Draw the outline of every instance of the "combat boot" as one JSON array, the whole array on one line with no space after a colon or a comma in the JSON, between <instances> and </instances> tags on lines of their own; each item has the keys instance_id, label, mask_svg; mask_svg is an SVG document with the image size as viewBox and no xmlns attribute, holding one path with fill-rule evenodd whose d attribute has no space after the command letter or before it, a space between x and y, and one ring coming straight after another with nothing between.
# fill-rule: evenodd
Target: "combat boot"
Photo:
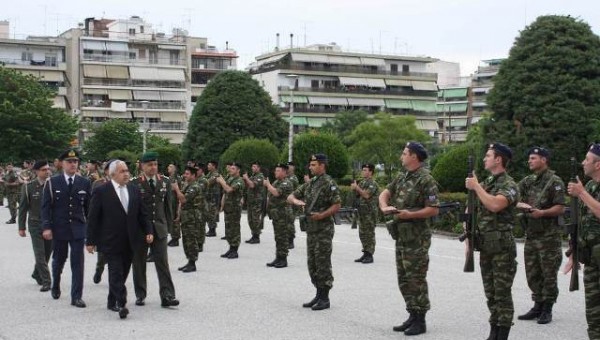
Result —
<instances>
[{"instance_id":1,"label":"combat boot","mask_svg":"<svg viewBox=\"0 0 600 340\"><path fill-rule=\"evenodd\" d=\"M16 222L14 218L9 219L6 223L7 224L15 224Z\"/></svg>"},{"instance_id":2,"label":"combat boot","mask_svg":"<svg viewBox=\"0 0 600 340\"><path fill-rule=\"evenodd\" d=\"M213 228L209 227L209 229L205 236L208 237L216 237L216 228Z\"/></svg>"},{"instance_id":3,"label":"combat boot","mask_svg":"<svg viewBox=\"0 0 600 340\"><path fill-rule=\"evenodd\" d=\"M289 240L288 249L293 249L295 248L294 241L294 237L290 237Z\"/></svg>"},{"instance_id":4,"label":"combat boot","mask_svg":"<svg viewBox=\"0 0 600 340\"><path fill-rule=\"evenodd\" d=\"M510 329L511 327L498 326L498 331L496 340L507 340L510 332Z\"/></svg>"},{"instance_id":5,"label":"combat boot","mask_svg":"<svg viewBox=\"0 0 600 340\"><path fill-rule=\"evenodd\" d=\"M498 326L494 324L490 324L490 333L487 339L485 340L497 340L498 330Z\"/></svg>"},{"instance_id":6,"label":"combat boot","mask_svg":"<svg viewBox=\"0 0 600 340\"><path fill-rule=\"evenodd\" d=\"M196 270L195 261L190 260L187 266L181 270L182 272L186 273L191 272L195 272Z\"/></svg>"},{"instance_id":7,"label":"combat boot","mask_svg":"<svg viewBox=\"0 0 600 340\"><path fill-rule=\"evenodd\" d=\"M170 247L175 247L179 246L179 239L175 238L172 238L168 243L167 245Z\"/></svg>"},{"instance_id":8,"label":"combat boot","mask_svg":"<svg viewBox=\"0 0 600 340\"><path fill-rule=\"evenodd\" d=\"M229 250L225 253L221 255L219 255L223 258L227 258L232 251L232 247L230 246Z\"/></svg>"},{"instance_id":9,"label":"combat boot","mask_svg":"<svg viewBox=\"0 0 600 340\"><path fill-rule=\"evenodd\" d=\"M362 261L363 264L369 264L374 262L373 257L371 253L365 251L365 255Z\"/></svg>"},{"instance_id":10,"label":"combat boot","mask_svg":"<svg viewBox=\"0 0 600 340\"><path fill-rule=\"evenodd\" d=\"M413 312L409 312L409 316L407 320L403 322L403 324L396 326L393 327L393 331L399 332L403 332L410 327L410 326L413 322L416 314Z\"/></svg>"},{"instance_id":11,"label":"combat boot","mask_svg":"<svg viewBox=\"0 0 600 340\"><path fill-rule=\"evenodd\" d=\"M245 241L245 243L252 244L259 244L260 242L260 236L256 234L253 234L251 238Z\"/></svg>"},{"instance_id":12,"label":"combat boot","mask_svg":"<svg viewBox=\"0 0 600 340\"><path fill-rule=\"evenodd\" d=\"M235 259L239 257L237 250L238 250L238 247L232 247L231 251L227 257L229 259Z\"/></svg>"},{"instance_id":13,"label":"combat boot","mask_svg":"<svg viewBox=\"0 0 600 340\"><path fill-rule=\"evenodd\" d=\"M286 257L280 257L278 262L277 262L272 266L275 268L284 268L288 266Z\"/></svg>"},{"instance_id":14,"label":"combat boot","mask_svg":"<svg viewBox=\"0 0 600 340\"><path fill-rule=\"evenodd\" d=\"M315 297L310 301L301 305L305 308L310 308L316 304L319 300L321 295L321 289L317 288Z\"/></svg>"},{"instance_id":15,"label":"combat boot","mask_svg":"<svg viewBox=\"0 0 600 340\"><path fill-rule=\"evenodd\" d=\"M187 263L183 266L178 268L179 271L184 271L190 264L191 262L192 264L192 261L188 261L188 263Z\"/></svg>"},{"instance_id":16,"label":"combat boot","mask_svg":"<svg viewBox=\"0 0 600 340\"><path fill-rule=\"evenodd\" d=\"M353 261L358 263L363 262L364 259L366 255L366 253L367 252L363 251L363 255L359 258L358 258Z\"/></svg>"},{"instance_id":17,"label":"combat boot","mask_svg":"<svg viewBox=\"0 0 600 340\"><path fill-rule=\"evenodd\" d=\"M525 314L518 316L519 321L520 320L532 320L539 317L542 311L543 302L535 302L534 306Z\"/></svg>"},{"instance_id":18,"label":"combat boot","mask_svg":"<svg viewBox=\"0 0 600 340\"><path fill-rule=\"evenodd\" d=\"M277 262L279 261L279 257L276 257L273 261L266 264L267 267L274 267Z\"/></svg>"},{"instance_id":19,"label":"combat boot","mask_svg":"<svg viewBox=\"0 0 600 340\"><path fill-rule=\"evenodd\" d=\"M542 311L538 319L537 323L540 324L547 324L551 322L552 320L552 311L553 303L551 302L544 302L543 304Z\"/></svg>"},{"instance_id":20,"label":"combat boot","mask_svg":"<svg viewBox=\"0 0 600 340\"><path fill-rule=\"evenodd\" d=\"M312 306L311 309L315 311L327 309L331 308L330 307L329 292L330 288L322 288L320 297L317 302L317 303Z\"/></svg>"},{"instance_id":21,"label":"combat boot","mask_svg":"<svg viewBox=\"0 0 600 340\"><path fill-rule=\"evenodd\" d=\"M422 334L426 332L426 328L425 313L416 313L413 321L409 328L404 331L404 334L408 336Z\"/></svg>"}]
</instances>

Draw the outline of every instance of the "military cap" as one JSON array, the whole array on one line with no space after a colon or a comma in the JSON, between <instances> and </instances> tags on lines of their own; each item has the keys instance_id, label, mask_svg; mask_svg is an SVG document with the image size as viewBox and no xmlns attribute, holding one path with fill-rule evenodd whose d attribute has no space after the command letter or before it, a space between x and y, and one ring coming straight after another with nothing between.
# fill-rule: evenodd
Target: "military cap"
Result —
<instances>
[{"instance_id":1,"label":"military cap","mask_svg":"<svg viewBox=\"0 0 600 340\"><path fill-rule=\"evenodd\" d=\"M256 160L257 161L254 161L250 164L253 165L261 166L260 162Z\"/></svg>"},{"instance_id":2,"label":"military cap","mask_svg":"<svg viewBox=\"0 0 600 340\"><path fill-rule=\"evenodd\" d=\"M150 162L153 161L157 161L159 156L157 152L152 151L148 151L142 155L141 162L144 163Z\"/></svg>"},{"instance_id":3,"label":"military cap","mask_svg":"<svg viewBox=\"0 0 600 340\"><path fill-rule=\"evenodd\" d=\"M498 154L505 155L508 159L512 159L512 151L508 146L501 143L493 143L489 144L488 150L493 150Z\"/></svg>"},{"instance_id":4,"label":"military cap","mask_svg":"<svg viewBox=\"0 0 600 340\"><path fill-rule=\"evenodd\" d=\"M592 143L589 147L589 152L590 152L596 155L596 156L600 156L600 143Z\"/></svg>"},{"instance_id":5,"label":"military cap","mask_svg":"<svg viewBox=\"0 0 600 340\"><path fill-rule=\"evenodd\" d=\"M206 165L200 162L197 162L195 163L197 168L204 168L205 166Z\"/></svg>"},{"instance_id":6,"label":"military cap","mask_svg":"<svg viewBox=\"0 0 600 340\"><path fill-rule=\"evenodd\" d=\"M288 164L284 163L279 163L274 167L279 168L281 168L287 170L288 170L289 166L288 168Z\"/></svg>"},{"instance_id":7,"label":"military cap","mask_svg":"<svg viewBox=\"0 0 600 340\"><path fill-rule=\"evenodd\" d=\"M49 164L47 160L39 160L35 162L33 166L33 170L38 170L43 167Z\"/></svg>"},{"instance_id":8,"label":"military cap","mask_svg":"<svg viewBox=\"0 0 600 340\"><path fill-rule=\"evenodd\" d=\"M235 166L239 169L243 168L242 167L240 163L236 162L231 162L226 165Z\"/></svg>"},{"instance_id":9,"label":"military cap","mask_svg":"<svg viewBox=\"0 0 600 340\"><path fill-rule=\"evenodd\" d=\"M207 164L211 164L216 167L218 166L218 161L214 160L209 160Z\"/></svg>"},{"instance_id":10,"label":"military cap","mask_svg":"<svg viewBox=\"0 0 600 340\"><path fill-rule=\"evenodd\" d=\"M418 142L411 141L406 143L405 147L407 148L418 156L419 160L423 161L424 160L428 158L428 154L426 149L425 148L422 144Z\"/></svg>"},{"instance_id":11,"label":"military cap","mask_svg":"<svg viewBox=\"0 0 600 340\"><path fill-rule=\"evenodd\" d=\"M196 174L198 170L195 166L191 166L189 165L185 167L185 170L189 171L194 174Z\"/></svg>"},{"instance_id":12,"label":"military cap","mask_svg":"<svg viewBox=\"0 0 600 340\"><path fill-rule=\"evenodd\" d=\"M62 160L66 160L73 159L80 160L80 157L78 151L74 149L68 149L62 153L59 157L59 160L64 161Z\"/></svg>"},{"instance_id":13,"label":"military cap","mask_svg":"<svg viewBox=\"0 0 600 340\"><path fill-rule=\"evenodd\" d=\"M369 163L366 163L362 165L362 168L367 168L372 172L374 171L375 167L373 164Z\"/></svg>"},{"instance_id":14,"label":"military cap","mask_svg":"<svg viewBox=\"0 0 600 340\"><path fill-rule=\"evenodd\" d=\"M529 155L533 154L538 155L545 158L549 158L550 156L550 152L548 149L541 147L536 146L529 149L528 154Z\"/></svg>"},{"instance_id":15,"label":"military cap","mask_svg":"<svg viewBox=\"0 0 600 340\"><path fill-rule=\"evenodd\" d=\"M324 154L313 154L310 158L309 162L310 161L318 161L322 163L327 163L328 161L328 159L326 155Z\"/></svg>"}]
</instances>

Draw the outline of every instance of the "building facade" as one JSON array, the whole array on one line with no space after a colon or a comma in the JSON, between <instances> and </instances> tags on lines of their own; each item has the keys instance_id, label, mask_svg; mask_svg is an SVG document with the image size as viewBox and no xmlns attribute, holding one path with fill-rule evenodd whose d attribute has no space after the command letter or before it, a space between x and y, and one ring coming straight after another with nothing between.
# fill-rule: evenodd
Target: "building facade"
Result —
<instances>
[{"instance_id":1,"label":"building facade","mask_svg":"<svg viewBox=\"0 0 600 340\"><path fill-rule=\"evenodd\" d=\"M226 43L226 47L224 51L220 51L214 46L208 46L205 41L199 48L193 49L191 52L191 96L192 105L194 105L208 83L211 79L219 73L224 71L237 69L237 52L229 49L228 43Z\"/></svg>"},{"instance_id":2,"label":"building facade","mask_svg":"<svg viewBox=\"0 0 600 340\"><path fill-rule=\"evenodd\" d=\"M493 59L489 60L482 60L483 65L479 66L477 71L473 74L471 88L472 86L472 95L473 117L475 121L479 119L484 112L487 111L487 107L486 98L493 86L493 79L498 72L501 62L505 59Z\"/></svg>"}]
</instances>

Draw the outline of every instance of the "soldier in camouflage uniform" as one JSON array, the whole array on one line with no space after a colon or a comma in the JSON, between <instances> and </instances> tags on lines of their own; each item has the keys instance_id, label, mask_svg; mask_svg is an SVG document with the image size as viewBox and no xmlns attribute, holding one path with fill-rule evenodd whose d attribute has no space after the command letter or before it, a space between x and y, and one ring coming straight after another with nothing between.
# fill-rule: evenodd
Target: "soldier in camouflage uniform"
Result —
<instances>
[{"instance_id":1,"label":"soldier in camouflage uniform","mask_svg":"<svg viewBox=\"0 0 600 340\"><path fill-rule=\"evenodd\" d=\"M296 217L300 212L300 208L293 205L289 205L287 209L288 209L289 218L288 219L288 230L289 244L288 249L294 249L295 229L295 221ZM293 190L297 189L299 185L299 181L297 176L295 174L295 164L292 162L288 162L288 173L287 180L292 184Z\"/></svg>"},{"instance_id":2,"label":"soldier in camouflage uniform","mask_svg":"<svg viewBox=\"0 0 600 340\"><path fill-rule=\"evenodd\" d=\"M203 252L206 235L206 227L207 221L206 217L207 213L207 209L206 194L208 185L208 181L204 173L205 164L200 163L196 163L197 173L197 181L202 191L202 197L197 198L198 203L198 208L200 212L200 227L199 231L198 242L199 252Z\"/></svg>"},{"instance_id":3,"label":"soldier in camouflage uniform","mask_svg":"<svg viewBox=\"0 0 600 340\"><path fill-rule=\"evenodd\" d=\"M5 174L4 168L0 166L0 206L4 206L5 188L5 184L3 179L4 177L4 172Z\"/></svg>"},{"instance_id":4,"label":"soldier in camouflage uniform","mask_svg":"<svg viewBox=\"0 0 600 340\"><path fill-rule=\"evenodd\" d=\"M184 252L189 263L177 269L183 272L192 272L196 271L195 261L197 261L199 249L198 242L201 217L201 213L198 201L199 196L204 194L197 181L196 182L197 169L193 167L186 167L184 174L185 183L183 189L183 193L185 197L180 206L180 213Z\"/></svg>"},{"instance_id":5,"label":"soldier in camouflage uniform","mask_svg":"<svg viewBox=\"0 0 600 340\"><path fill-rule=\"evenodd\" d=\"M375 228L377 219L378 201L378 187L373 178L375 168L373 164L364 164L362 170L363 180L358 184L355 180L351 185L351 189L355 191L359 202L358 214L359 220L359 235L363 248L363 255L359 258L354 261L366 264L373 263L373 256L375 249L376 240L375 235Z\"/></svg>"},{"instance_id":6,"label":"soldier in camouflage uniform","mask_svg":"<svg viewBox=\"0 0 600 340\"><path fill-rule=\"evenodd\" d=\"M334 281L331 262L332 246L332 241L334 234L334 223L333 216L341 207L340 191L333 179L325 172L328 160L325 154L316 154L310 157L309 170L315 176L308 182L298 187L287 199L289 203L304 207L304 215L301 217L306 219L307 249L307 260L309 273L312 283L316 288L316 296L309 302L302 306L314 310L321 310L330 308L329 292L332 287Z\"/></svg>"},{"instance_id":7,"label":"soldier in camouflage uniform","mask_svg":"<svg viewBox=\"0 0 600 340\"><path fill-rule=\"evenodd\" d=\"M426 332L426 325L425 316L430 307L426 277L428 269L429 259L428 253L431 243L431 231L429 223L429 218L439 213L438 189L437 184L426 168L422 164L428 156L426 149L419 142L408 142L402 152L401 159L404 169L386 188L379 196L379 204L384 214L393 216L393 220L387 223L388 230L396 243L396 261L398 285L405 302L409 317L402 325L393 327L394 331L403 332L407 335L418 335Z\"/></svg>"},{"instance_id":8,"label":"soldier in camouflage uniform","mask_svg":"<svg viewBox=\"0 0 600 340\"><path fill-rule=\"evenodd\" d=\"M183 194L181 190L184 181L182 177L177 174L177 167L173 164L169 164L167 170L171 184L172 193L171 198L171 208L175 215L178 210L179 202L182 200ZM175 220L169 230L172 239L168 242L168 246L174 247L179 246L179 240L181 237L181 230L180 219L176 218L178 216L174 216Z\"/></svg>"},{"instance_id":9,"label":"soldier in camouflage uniform","mask_svg":"<svg viewBox=\"0 0 600 340\"><path fill-rule=\"evenodd\" d=\"M585 304L586 318L588 326L588 335L590 339L595 340L600 339L600 219L597 217L600 216L600 144L592 144L589 149L582 163L584 174L592 179L583 186L578 177L576 183L572 182L568 183L568 193L573 197L579 198L580 202L580 221L578 233L579 261L584 264L583 277L585 292Z\"/></svg>"},{"instance_id":10,"label":"soldier in camouflage uniform","mask_svg":"<svg viewBox=\"0 0 600 340\"><path fill-rule=\"evenodd\" d=\"M210 237L216 237L216 232L217 224L221 201L220 194L220 186L217 182L217 178L221 177L217 170L218 166L218 162L214 160L207 162L207 172L205 176L207 181L206 202L206 215L205 219L209 229L205 236Z\"/></svg>"},{"instance_id":11,"label":"soldier in camouflage uniform","mask_svg":"<svg viewBox=\"0 0 600 340\"><path fill-rule=\"evenodd\" d=\"M241 166L237 163L232 163L229 169L229 176L226 182L223 177L219 177L215 180L223 189L225 193L223 199L223 209L225 217L225 233L226 239L230 247L228 251L220 256L220 257L231 259L238 258L238 249L241 241L240 228L241 230L240 223L242 207L241 204L242 195L244 188L244 182L239 175Z\"/></svg>"},{"instance_id":12,"label":"soldier in camouflage uniform","mask_svg":"<svg viewBox=\"0 0 600 340\"><path fill-rule=\"evenodd\" d=\"M287 178L287 172L288 166L285 164L277 164L275 171L275 176L276 180L271 184L268 178L264 180L263 184L268 191L268 203L267 210L273 224L276 247L276 256L275 260L267 264L268 267L282 268L287 267L287 261L289 242L289 237L288 220L290 217L289 206L287 202L287 198L293 191L293 187Z\"/></svg>"},{"instance_id":13,"label":"soldier in camouflage uniform","mask_svg":"<svg viewBox=\"0 0 600 340\"><path fill-rule=\"evenodd\" d=\"M18 227L20 236L25 237L27 215L29 215L28 223L33 249L35 261L35 267L32 276L41 286L40 292L45 292L50 290L51 279L48 264L52 250L52 241L43 239L42 235L41 218L41 204L44 186L47 178L50 176L50 169L47 161L38 161L33 165L33 170L37 172L37 178L22 187L22 192L19 206Z\"/></svg>"},{"instance_id":14,"label":"soldier in camouflage uniform","mask_svg":"<svg viewBox=\"0 0 600 340\"><path fill-rule=\"evenodd\" d=\"M529 150L529 167L533 174L526 177L518 183L521 200L516 207L522 211L521 219L526 235L524 254L525 266L528 285L532 292L533 308L523 315L518 316L518 320L532 320L537 318L537 324L546 324L552 321L552 308L558 296L557 276L562 259L561 248L561 242L562 232L559 220L564 213L565 203L565 187L563 181L553 171L548 168L550 153L546 148L534 147Z\"/></svg>"},{"instance_id":15,"label":"soldier in camouflage uniform","mask_svg":"<svg viewBox=\"0 0 600 340\"><path fill-rule=\"evenodd\" d=\"M252 168L252 177L245 174L242 177L245 183L247 191L247 213L248 223L251 231L252 237L244 242L251 244L256 244L260 243L260 236L262 227L261 224L261 219L264 200L266 199L265 194L265 188L263 184L265 178L261 171L260 164L256 161L251 164Z\"/></svg>"},{"instance_id":16,"label":"soldier in camouflage uniform","mask_svg":"<svg viewBox=\"0 0 600 340\"><path fill-rule=\"evenodd\" d=\"M6 171L3 178L5 185L9 211L10 211L11 218L5 224L16 224L17 208L20 182L17 173L13 170L13 166L10 162L6 167Z\"/></svg>"},{"instance_id":17,"label":"soldier in camouflage uniform","mask_svg":"<svg viewBox=\"0 0 600 340\"><path fill-rule=\"evenodd\" d=\"M512 232L516 213L516 204L519 200L518 184L506 173L506 167L512 156L512 151L506 145L499 143L490 144L483 160L485 169L492 174L480 184L475 175L466 179L466 188L474 191L478 199L477 225L480 255L480 265L483 284L490 316L489 321L491 327L489 339L506 340L509 335L514 313L514 308L511 291L517 267L516 256L516 247Z\"/></svg>"}]
</instances>

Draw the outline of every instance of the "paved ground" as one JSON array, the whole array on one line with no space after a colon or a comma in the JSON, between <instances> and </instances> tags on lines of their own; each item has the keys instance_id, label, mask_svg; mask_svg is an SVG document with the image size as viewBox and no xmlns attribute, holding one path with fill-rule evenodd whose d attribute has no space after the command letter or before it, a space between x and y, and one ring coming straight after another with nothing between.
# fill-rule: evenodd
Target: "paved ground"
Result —
<instances>
[{"instance_id":1,"label":"paved ground","mask_svg":"<svg viewBox=\"0 0 600 340\"><path fill-rule=\"evenodd\" d=\"M81 310L70 306L70 271L67 266L63 274L62 297L55 302L48 293L39 293L39 288L30 277L33 266L33 257L29 238L21 239L17 234L17 226L0 223L0 339L165 339L171 337L182 339L389 339L405 338L404 334L392 332L391 328L406 318L404 303L397 287L393 243L384 228L378 228L375 263L370 265L357 264L352 261L360 255L361 248L356 230L351 230L348 224L337 226L333 253L334 287L331 293L332 308L325 311L315 312L302 308L301 304L314 296L305 265L306 253L305 234L298 232L297 247L291 251L288 269L267 268L264 264L274 258L273 229L268 221L259 245L241 244L239 260L227 260L219 257L226 249L221 221L218 231L219 238L209 238L197 264L198 272L185 274L175 269L185 263L182 247L170 248L170 261L178 298L182 301L178 309L161 309L153 265L149 269L149 290L146 307L138 307L130 303L131 315L125 320L119 320L115 312L106 311L107 274L97 286L92 281L96 256L86 255L84 299L89 307ZM479 270L472 274L462 273L464 247L457 240L439 236L433 239L429 277L432 310L427 314L428 332L419 339L484 339L488 333L487 312ZM544 326L516 320L511 335L511 339L586 339L583 292L568 293L568 277L560 275L561 294L555 307L554 322ZM513 290L517 314L525 312L532 304L525 280L522 256L522 245L519 245L519 267ZM244 214L242 218L243 239L250 237ZM0 206L0 221L8 221L8 210ZM132 284L129 278L130 302L134 301Z\"/></svg>"}]
</instances>

